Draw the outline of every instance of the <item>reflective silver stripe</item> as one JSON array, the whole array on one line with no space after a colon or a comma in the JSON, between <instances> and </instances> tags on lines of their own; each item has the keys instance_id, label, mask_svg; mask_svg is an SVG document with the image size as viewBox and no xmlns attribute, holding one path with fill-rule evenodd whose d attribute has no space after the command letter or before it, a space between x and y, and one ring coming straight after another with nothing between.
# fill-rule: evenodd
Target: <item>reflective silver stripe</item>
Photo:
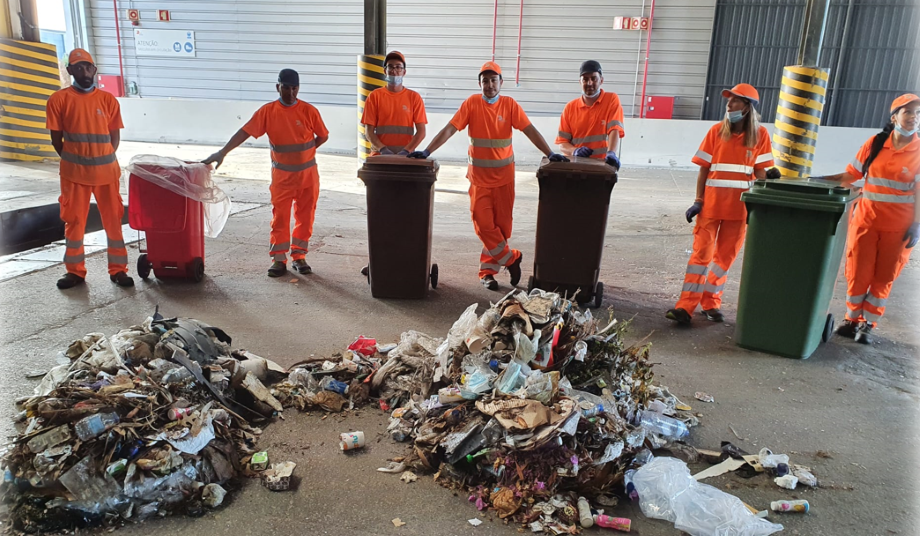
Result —
<instances>
[{"instance_id":1,"label":"reflective silver stripe","mask_svg":"<svg viewBox=\"0 0 920 536\"><path fill-rule=\"evenodd\" d=\"M607 151L608 152L606 147L602 148L593 149L592 154L593 155L602 154L606 155Z\"/></svg>"},{"instance_id":2,"label":"reflective silver stripe","mask_svg":"<svg viewBox=\"0 0 920 536\"><path fill-rule=\"evenodd\" d=\"M735 180L713 179L708 179L706 182L706 186L725 188L733 188L746 190L750 189L751 181Z\"/></svg>"},{"instance_id":3,"label":"reflective silver stripe","mask_svg":"<svg viewBox=\"0 0 920 536\"><path fill-rule=\"evenodd\" d=\"M108 264L119 264L126 265L128 261L128 257L125 255L108 255Z\"/></svg>"},{"instance_id":4,"label":"reflective silver stripe","mask_svg":"<svg viewBox=\"0 0 920 536\"><path fill-rule=\"evenodd\" d=\"M866 179L867 184L877 186L894 189L907 192L914 190L915 186L915 182L908 183L892 180L868 176Z\"/></svg>"},{"instance_id":5,"label":"reflective silver stripe","mask_svg":"<svg viewBox=\"0 0 920 536\"><path fill-rule=\"evenodd\" d=\"M512 138L502 139L491 139L477 138L469 137L470 145L474 147L499 148L504 148L512 146Z\"/></svg>"},{"instance_id":6,"label":"reflective silver stripe","mask_svg":"<svg viewBox=\"0 0 920 536\"><path fill-rule=\"evenodd\" d=\"M909 195L885 194L870 192L863 192L863 198L876 202L893 203L914 203L915 197L913 194Z\"/></svg>"},{"instance_id":7,"label":"reflective silver stripe","mask_svg":"<svg viewBox=\"0 0 920 536\"><path fill-rule=\"evenodd\" d=\"M558 137L563 138L570 141L572 140L572 134L567 132L561 131L561 130L557 133Z\"/></svg>"},{"instance_id":8,"label":"reflective silver stripe","mask_svg":"<svg viewBox=\"0 0 920 536\"><path fill-rule=\"evenodd\" d=\"M712 162L712 155L701 150L698 150L695 156L710 163Z\"/></svg>"},{"instance_id":9,"label":"reflective silver stripe","mask_svg":"<svg viewBox=\"0 0 920 536\"><path fill-rule=\"evenodd\" d=\"M752 166L733 164L715 163L710 168L711 171L717 171L738 173L742 173L748 175L752 174L754 170Z\"/></svg>"},{"instance_id":10,"label":"reflective silver stripe","mask_svg":"<svg viewBox=\"0 0 920 536\"><path fill-rule=\"evenodd\" d=\"M719 278L725 277L728 273L728 270L724 270L717 264L713 262L710 267L711 270L716 277Z\"/></svg>"},{"instance_id":11,"label":"reflective silver stripe","mask_svg":"<svg viewBox=\"0 0 920 536\"><path fill-rule=\"evenodd\" d=\"M689 283L685 283L682 288L682 292L702 293L704 289L704 285L702 284Z\"/></svg>"},{"instance_id":12,"label":"reflective silver stripe","mask_svg":"<svg viewBox=\"0 0 920 536\"><path fill-rule=\"evenodd\" d=\"M290 247L290 242L286 243L276 244L270 244L270 254L271 252L282 251L287 251Z\"/></svg>"},{"instance_id":13,"label":"reflective silver stripe","mask_svg":"<svg viewBox=\"0 0 920 536\"><path fill-rule=\"evenodd\" d=\"M65 242L65 247L74 249L83 247L83 240L74 240L66 239Z\"/></svg>"},{"instance_id":14,"label":"reflective silver stripe","mask_svg":"<svg viewBox=\"0 0 920 536\"><path fill-rule=\"evenodd\" d=\"M513 257L513 251L509 250L507 254L497 261L499 265L505 266Z\"/></svg>"},{"instance_id":15,"label":"reflective silver stripe","mask_svg":"<svg viewBox=\"0 0 920 536\"><path fill-rule=\"evenodd\" d=\"M272 167L283 171L294 172L302 171L314 167L316 164L315 158L311 160L302 164L298 164L294 165L284 164L272 161Z\"/></svg>"},{"instance_id":16,"label":"reflective silver stripe","mask_svg":"<svg viewBox=\"0 0 920 536\"><path fill-rule=\"evenodd\" d=\"M388 125L380 126L379 125L375 127L375 133L379 135L382 134L397 134L414 135L415 132L414 127L400 126L386 126Z\"/></svg>"},{"instance_id":17,"label":"reflective silver stripe","mask_svg":"<svg viewBox=\"0 0 920 536\"><path fill-rule=\"evenodd\" d=\"M865 185L865 179L860 179L852 183L853 188L854 187L863 188Z\"/></svg>"},{"instance_id":18,"label":"reflective silver stripe","mask_svg":"<svg viewBox=\"0 0 920 536\"><path fill-rule=\"evenodd\" d=\"M607 123L607 129L617 126L624 128L624 124L621 122L617 120L613 120Z\"/></svg>"},{"instance_id":19,"label":"reflective silver stripe","mask_svg":"<svg viewBox=\"0 0 920 536\"><path fill-rule=\"evenodd\" d=\"M871 294L866 294L865 301L874 306L880 308L885 307L887 302L887 298L883 299L882 298L878 298Z\"/></svg>"},{"instance_id":20,"label":"reflective silver stripe","mask_svg":"<svg viewBox=\"0 0 920 536\"><path fill-rule=\"evenodd\" d=\"M62 261L66 264L74 264L82 262L85 260L85 255L82 253L75 255L65 255Z\"/></svg>"},{"instance_id":21,"label":"reflective silver stripe","mask_svg":"<svg viewBox=\"0 0 920 536\"><path fill-rule=\"evenodd\" d=\"M851 311L848 310L845 316L846 319L849 320L854 321L858 321L859 317L863 315L863 311L864 310L860 309L859 310Z\"/></svg>"},{"instance_id":22,"label":"reflective silver stripe","mask_svg":"<svg viewBox=\"0 0 920 536\"><path fill-rule=\"evenodd\" d=\"M126 246L124 240L119 240L107 239L107 247L110 248L125 248Z\"/></svg>"},{"instance_id":23,"label":"reflective silver stripe","mask_svg":"<svg viewBox=\"0 0 920 536\"><path fill-rule=\"evenodd\" d=\"M875 323L879 321L881 319L882 315L875 314L867 311L864 311L863 315L867 322L871 323Z\"/></svg>"},{"instance_id":24,"label":"reflective silver stripe","mask_svg":"<svg viewBox=\"0 0 920 536\"><path fill-rule=\"evenodd\" d=\"M278 153L292 153L305 151L311 149L315 147L315 139L305 143L300 144L280 145L271 145L271 151Z\"/></svg>"},{"instance_id":25,"label":"reflective silver stripe","mask_svg":"<svg viewBox=\"0 0 920 536\"><path fill-rule=\"evenodd\" d=\"M594 135L581 138L575 138L570 142L574 145L579 145L589 143L607 141L607 135L601 134L603 135Z\"/></svg>"},{"instance_id":26,"label":"reflective silver stripe","mask_svg":"<svg viewBox=\"0 0 920 536\"><path fill-rule=\"evenodd\" d=\"M863 173L864 171L863 167L863 163L854 158L851 163L851 164L858 172Z\"/></svg>"},{"instance_id":27,"label":"reflective silver stripe","mask_svg":"<svg viewBox=\"0 0 920 536\"><path fill-rule=\"evenodd\" d=\"M89 134L71 133L65 131L63 134L63 140L68 142L85 143L111 143L111 138L109 134Z\"/></svg>"},{"instance_id":28,"label":"reflective silver stripe","mask_svg":"<svg viewBox=\"0 0 920 536\"><path fill-rule=\"evenodd\" d=\"M485 168L494 168L503 167L514 163L514 157L513 155L507 158L499 160L493 160L469 157L469 163L474 166Z\"/></svg>"},{"instance_id":29,"label":"reflective silver stripe","mask_svg":"<svg viewBox=\"0 0 920 536\"><path fill-rule=\"evenodd\" d=\"M285 262L286 260L286 255L283 253L279 253L272 255L272 259L275 261Z\"/></svg>"},{"instance_id":30,"label":"reflective silver stripe","mask_svg":"<svg viewBox=\"0 0 920 536\"><path fill-rule=\"evenodd\" d=\"M62 151L60 155L61 159L68 162L80 165L89 166L104 165L116 162L116 156L114 152L106 155L95 157L88 157L76 155L65 151Z\"/></svg>"},{"instance_id":31,"label":"reflective silver stripe","mask_svg":"<svg viewBox=\"0 0 920 536\"><path fill-rule=\"evenodd\" d=\"M688 264L686 272L687 274L702 275L706 275L708 271L708 267L704 265L696 265Z\"/></svg>"},{"instance_id":32,"label":"reflective silver stripe","mask_svg":"<svg viewBox=\"0 0 920 536\"><path fill-rule=\"evenodd\" d=\"M303 249L308 249L308 241L303 240L295 238L292 241L293 247Z\"/></svg>"},{"instance_id":33,"label":"reflective silver stripe","mask_svg":"<svg viewBox=\"0 0 920 536\"><path fill-rule=\"evenodd\" d=\"M853 305L857 305L862 304L865 298L865 295L859 296L851 296L847 295L846 302Z\"/></svg>"},{"instance_id":34,"label":"reflective silver stripe","mask_svg":"<svg viewBox=\"0 0 920 536\"><path fill-rule=\"evenodd\" d=\"M494 257L501 253L507 246L507 242L505 239L496 246L496 247L490 250L486 250L485 247L483 249L488 255Z\"/></svg>"},{"instance_id":35,"label":"reflective silver stripe","mask_svg":"<svg viewBox=\"0 0 920 536\"><path fill-rule=\"evenodd\" d=\"M708 282L705 286L705 292L711 293L712 294L716 294L722 291L724 287L724 284L720 285L716 285L708 284Z\"/></svg>"},{"instance_id":36,"label":"reflective silver stripe","mask_svg":"<svg viewBox=\"0 0 920 536\"><path fill-rule=\"evenodd\" d=\"M755 159L755 164L759 164L773 160L773 158L772 153L765 153L760 155Z\"/></svg>"},{"instance_id":37,"label":"reflective silver stripe","mask_svg":"<svg viewBox=\"0 0 920 536\"><path fill-rule=\"evenodd\" d=\"M481 263L480 268L482 270L492 270L496 272L500 271L501 267L501 266L497 264L485 263Z\"/></svg>"}]
</instances>

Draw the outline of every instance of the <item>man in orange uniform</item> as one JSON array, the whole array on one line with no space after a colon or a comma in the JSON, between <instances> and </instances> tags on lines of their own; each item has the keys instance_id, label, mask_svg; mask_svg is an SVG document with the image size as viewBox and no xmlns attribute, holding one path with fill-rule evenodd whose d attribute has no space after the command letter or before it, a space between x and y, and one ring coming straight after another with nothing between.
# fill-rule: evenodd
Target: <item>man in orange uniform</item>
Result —
<instances>
[{"instance_id":1,"label":"man in orange uniform","mask_svg":"<svg viewBox=\"0 0 920 536\"><path fill-rule=\"evenodd\" d=\"M470 181L471 212L475 230L483 245L480 261L479 277L483 286L490 290L498 290L498 284L494 277L502 266L507 267L512 287L518 284L521 277L522 253L507 244L511 236L514 198L514 156L512 144L512 128L521 130L539 150L552 161L569 161L565 156L554 153L543 137L530 122L521 106L512 98L499 95L502 82L501 70L498 64L490 61L484 64L479 73L479 83L483 95L474 95L465 100L448 125L441 130L426 149L408 154L412 158L426 158L458 131L469 126L470 144L468 152L469 162L467 177Z\"/></svg>"},{"instance_id":2,"label":"man in orange uniform","mask_svg":"<svg viewBox=\"0 0 920 536\"><path fill-rule=\"evenodd\" d=\"M619 169L620 163L618 156L621 137L625 136L623 112L618 95L601 89L603 78L601 65L597 61L589 60L582 63L580 70L580 81L583 92L582 96L569 102L565 107L561 116L558 134L555 141L562 153L568 156L589 157L605 160L607 164Z\"/></svg>"},{"instance_id":3,"label":"man in orange uniform","mask_svg":"<svg viewBox=\"0 0 920 536\"><path fill-rule=\"evenodd\" d=\"M376 89L369 94L366 101L362 119L365 129L365 135L372 147L371 156L382 154L398 154L404 156L415 150L425 137L427 120L423 100L418 93L403 86L403 81L406 70L405 56L396 50L386 55L385 64L387 87Z\"/></svg>"},{"instance_id":4,"label":"man in orange uniform","mask_svg":"<svg viewBox=\"0 0 920 536\"><path fill-rule=\"evenodd\" d=\"M694 233L693 251L687 266L684 283L678 303L666 313L666 317L681 324L689 324L693 313L699 304L706 319L715 322L722 322L724 318L721 309L722 293L729 271L743 244L746 228L746 206L741 200L741 194L750 188L755 179L766 177L766 170L773 166L772 149L768 132L759 122L759 116L755 108L759 101L759 94L753 86L741 83L721 93L727 100L725 118L711 127L692 160L700 169L697 180L696 199L686 213L688 224L698 215Z\"/></svg>"},{"instance_id":5,"label":"man in orange uniform","mask_svg":"<svg viewBox=\"0 0 920 536\"><path fill-rule=\"evenodd\" d=\"M134 280L127 275L127 252L121 229L124 206L119 191L120 168L115 153L120 141L120 130L123 126L119 104L112 94L98 90L95 83L96 67L90 54L81 48L70 52L67 70L74 80L72 86L58 91L49 97L46 110L46 125L50 132L53 147L60 156L61 195L59 200L61 208L61 218L65 224L66 247L64 261L67 274L56 282L59 289L67 289L84 283L86 274L83 240L91 195L95 197L107 239L108 268L110 280L123 287L134 286Z\"/></svg>"},{"instance_id":6,"label":"man in orange uniform","mask_svg":"<svg viewBox=\"0 0 920 536\"><path fill-rule=\"evenodd\" d=\"M292 266L300 274L310 274L312 270L305 260L312 231L319 192L319 177L315 157L316 149L326 142L329 134L317 109L311 105L297 99L299 88L299 74L291 69L284 69L280 72L276 86L280 98L261 107L254 115L228 142L221 150L204 160L205 164L215 163L218 168L229 152L251 137L258 138L267 133L271 147L272 179L270 188L272 212L269 255L274 259L267 273L271 277L280 277L286 273L286 254L291 250ZM295 223L292 234L290 226L292 203Z\"/></svg>"}]
</instances>

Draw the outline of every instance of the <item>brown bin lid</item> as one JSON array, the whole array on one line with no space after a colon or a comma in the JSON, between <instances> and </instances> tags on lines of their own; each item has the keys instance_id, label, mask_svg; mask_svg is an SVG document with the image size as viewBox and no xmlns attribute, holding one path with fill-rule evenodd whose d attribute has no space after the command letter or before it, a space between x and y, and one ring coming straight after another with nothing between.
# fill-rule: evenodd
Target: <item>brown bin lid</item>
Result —
<instances>
[{"instance_id":1,"label":"brown bin lid","mask_svg":"<svg viewBox=\"0 0 920 536\"><path fill-rule=\"evenodd\" d=\"M594 176L601 178L609 177L611 178L615 177L617 172L615 168L607 164L603 160L587 157L570 157L570 162L550 162L547 157L544 157L536 175L540 176L559 175L564 174L569 175L574 174Z\"/></svg>"},{"instance_id":2,"label":"brown bin lid","mask_svg":"<svg viewBox=\"0 0 920 536\"><path fill-rule=\"evenodd\" d=\"M358 177L365 182L369 180L388 180L432 182L436 180L439 165L437 160L408 158L404 156L394 155L378 155L369 157L358 171Z\"/></svg>"}]
</instances>

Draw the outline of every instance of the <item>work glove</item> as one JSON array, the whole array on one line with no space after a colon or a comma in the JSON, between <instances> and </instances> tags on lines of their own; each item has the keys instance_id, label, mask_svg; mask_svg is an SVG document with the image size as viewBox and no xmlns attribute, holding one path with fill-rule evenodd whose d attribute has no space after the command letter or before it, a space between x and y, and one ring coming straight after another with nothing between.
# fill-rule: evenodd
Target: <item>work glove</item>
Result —
<instances>
[{"instance_id":1,"label":"work glove","mask_svg":"<svg viewBox=\"0 0 920 536\"><path fill-rule=\"evenodd\" d=\"M387 147L385 145L384 147L380 149L379 153L382 155L391 155L395 154Z\"/></svg>"},{"instance_id":2,"label":"work glove","mask_svg":"<svg viewBox=\"0 0 920 536\"><path fill-rule=\"evenodd\" d=\"M571 161L568 158L561 154L555 153L550 153L548 156L548 160L551 162L567 162Z\"/></svg>"},{"instance_id":3,"label":"work glove","mask_svg":"<svg viewBox=\"0 0 920 536\"><path fill-rule=\"evenodd\" d=\"M766 178L769 179L779 179L781 178L781 174L778 168L774 167L769 169L766 172Z\"/></svg>"},{"instance_id":4,"label":"work glove","mask_svg":"<svg viewBox=\"0 0 920 536\"><path fill-rule=\"evenodd\" d=\"M920 223L914 221L908 229L904 236L903 240L907 240L906 248L909 249L913 248L920 240Z\"/></svg>"},{"instance_id":5,"label":"work glove","mask_svg":"<svg viewBox=\"0 0 920 536\"><path fill-rule=\"evenodd\" d=\"M686 211L686 218L688 223L692 223L694 217L700 213L702 209L702 202L696 200L691 207Z\"/></svg>"},{"instance_id":6,"label":"work glove","mask_svg":"<svg viewBox=\"0 0 920 536\"><path fill-rule=\"evenodd\" d=\"M580 157L590 157L593 153L593 149L586 147L579 147L573 152L573 156Z\"/></svg>"},{"instance_id":7,"label":"work glove","mask_svg":"<svg viewBox=\"0 0 920 536\"><path fill-rule=\"evenodd\" d=\"M412 152L407 155L408 158L425 159L426 159L430 156L430 152L427 150L424 150L420 151L416 151Z\"/></svg>"},{"instance_id":8,"label":"work glove","mask_svg":"<svg viewBox=\"0 0 920 536\"><path fill-rule=\"evenodd\" d=\"M408 150L403 149L398 152L397 155L402 156L407 156L410 154Z\"/></svg>"},{"instance_id":9,"label":"work glove","mask_svg":"<svg viewBox=\"0 0 920 536\"><path fill-rule=\"evenodd\" d=\"M620 167L620 161L617 155L614 151L609 151L606 153L605 160L606 164L615 167L618 171Z\"/></svg>"},{"instance_id":10,"label":"work glove","mask_svg":"<svg viewBox=\"0 0 920 536\"><path fill-rule=\"evenodd\" d=\"M214 153L201 162L206 165L215 164L215 169L219 168L223 161L225 156L225 155L220 151Z\"/></svg>"}]
</instances>

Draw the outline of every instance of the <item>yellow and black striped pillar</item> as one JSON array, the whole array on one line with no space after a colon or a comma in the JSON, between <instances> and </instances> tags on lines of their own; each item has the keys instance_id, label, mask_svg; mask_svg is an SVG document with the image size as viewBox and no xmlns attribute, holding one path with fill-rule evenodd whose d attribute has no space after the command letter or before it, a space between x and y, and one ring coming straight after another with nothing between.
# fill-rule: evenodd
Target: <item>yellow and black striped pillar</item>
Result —
<instances>
[{"instance_id":1,"label":"yellow and black striped pillar","mask_svg":"<svg viewBox=\"0 0 920 536\"><path fill-rule=\"evenodd\" d=\"M0 39L0 160L39 161L59 158L51 145L50 134L45 127L47 99L50 95L61 88L59 65L55 46L45 43Z\"/></svg>"},{"instance_id":2,"label":"yellow and black striped pillar","mask_svg":"<svg viewBox=\"0 0 920 536\"><path fill-rule=\"evenodd\" d=\"M788 66L784 68L773 133L773 152L775 164L785 179L807 178L811 173L822 113L825 101L829 70L815 67Z\"/></svg>"},{"instance_id":3,"label":"yellow and black striped pillar","mask_svg":"<svg viewBox=\"0 0 920 536\"><path fill-rule=\"evenodd\" d=\"M386 86L384 65L386 56L380 55L359 55L357 62L357 102L358 106L357 113L358 132L357 137L357 153L359 166L366 160L371 151L371 146L365 135L365 128L361 122L366 100L372 90Z\"/></svg>"}]
</instances>

